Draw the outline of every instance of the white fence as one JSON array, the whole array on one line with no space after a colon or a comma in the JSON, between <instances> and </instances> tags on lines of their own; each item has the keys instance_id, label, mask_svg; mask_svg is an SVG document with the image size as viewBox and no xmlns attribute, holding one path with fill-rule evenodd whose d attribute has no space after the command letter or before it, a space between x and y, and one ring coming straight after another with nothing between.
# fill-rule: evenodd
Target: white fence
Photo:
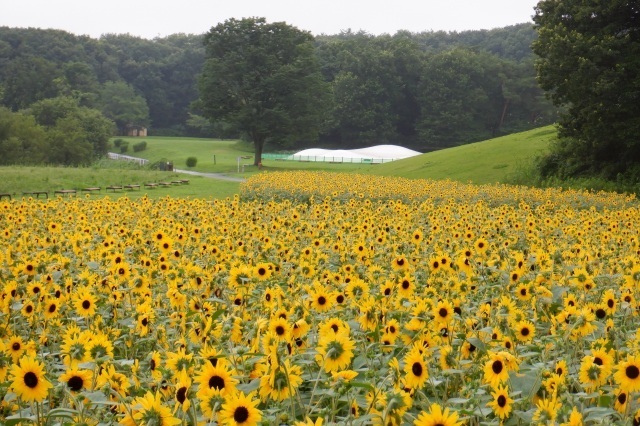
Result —
<instances>
[{"instance_id":1,"label":"white fence","mask_svg":"<svg viewBox=\"0 0 640 426\"><path fill-rule=\"evenodd\" d=\"M285 161L317 162L344 163L377 164L392 162L398 159L396 158L359 158L335 156L323 156L301 155L275 154L263 154L261 158L266 159Z\"/></svg>"},{"instance_id":2,"label":"white fence","mask_svg":"<svg viewBox=\"0 0 640 426\"><path fill-rule=\"evenodd\" d=\"M108 158L114 160L120 160L134 162L140 165L145 165L149 163L149 161L145 159L129 156L110 152L108 154Z\"/></svg>"}]
</instances>

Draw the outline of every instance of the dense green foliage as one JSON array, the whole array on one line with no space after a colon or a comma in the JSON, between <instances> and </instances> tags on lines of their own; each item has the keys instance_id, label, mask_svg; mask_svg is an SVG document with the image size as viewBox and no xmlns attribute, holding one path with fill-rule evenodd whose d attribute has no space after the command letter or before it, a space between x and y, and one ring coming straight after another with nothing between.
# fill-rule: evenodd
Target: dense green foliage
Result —
<instances>
[{"instance_id":1,"label":"dense green foliage","mask_svg":"<svg viewBox=\"0 0 640 426\"><path fill-rule=\"evenodd\" d=\"M202 75L199 81L200 97L199 106L212 121L218 119L229 123L248 136L255 146L254 165L260 164L264 143L271 142L290 146L299 141L316 141L323 116L329 108L329 86L323 81L314 52L312 35L284 23L267 23L264 18L246 18L241 20L230 19L211 29L205 36L206 60Z\"/></svg>"},{"instance_id":2,"label":"dense green foliage","mask_svg":"<svg viewBox=\"0 0 640 426\"><path fill-rule=\"evenodd\" d=\"M640 6L637 1L615 0L604 2L571 0L563 1L545 0L538 3L535 17L539 38L532 46L539 58L537 62L538 78L542 88L546 90L555 104L567 108L559 123L559 140L554 146L551 153L540 162L542 176L554 176L562 178L597 175L603 178L637 182L640 176Z\"/></svg>"},{"instance_id":3,"label":"dense green foliage","mask_svg":"<svg viewBox=\"0 0 640 426\"><path fill-rule=\"evenodd\" d=\"M319 36L314 39L314 50L324 81L331 86L332 98L320 135L322 145L328 147L353 147L383 143L397 143L423 151L475 141L555 122L555 110L537 85L530 46L537 36L531 24L520 24L499 29L456 33L436 32L413 33L400 31L393 35L374 36L361 32ZM98 39L70 34L63 31L0 27L0 103L16 113L43 99L62 96L76 99L81 106L97 109L116 122L121 134L127 125L147 125L152 135L187 135L203 137L235 138L241 134L220 116L205 118L205 111L192 105L198 98L197 78L203 69L206 54L203 35L180 34L149 40L127 35L107 34ZM296 138L292 148L305 148L311 138ZM292 140L274 140L270 143L288 145Z\"/></svg>"},{"instance_id":4,"label":"dense green foliage","mask_svg":"<svg viewBox=\"0 0 640 426\"><path fill-rule=\"evenodd\" d=\"M66 97L57 97L40 100L32 104L28 109L15 113L4 107L0 107L0 164L51 164L74 165L89 164L107 153L110 138L113 133L113 122L103 116L100 111L79 105L75 99Z\"/></svg>"}]
</instances>

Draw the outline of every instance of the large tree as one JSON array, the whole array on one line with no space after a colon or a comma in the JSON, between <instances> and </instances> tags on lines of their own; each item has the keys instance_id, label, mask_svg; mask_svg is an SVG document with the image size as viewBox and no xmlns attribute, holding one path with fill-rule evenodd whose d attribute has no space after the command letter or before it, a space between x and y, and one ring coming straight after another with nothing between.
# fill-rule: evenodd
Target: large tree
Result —
<instances>
[{"instance_id":1,"label":"large tree","mask_svg":"<svg viewBox=\"0 0 640 426\"><path fill-rule=\"evenodd\" d=\"M538 56L537 65L538 81L556 105L567 108L559 123L560 141L543 163L543 174L557 174L563 177L598 173L609 179L636 169L636 174L640 172L638 165L640 158L640 6L638 1L618 0L599 1L595 0L544 0L537 3L534 19L539 36L532 49Z\"/></svg>"},{"instance_id":2,"label":"large tree","mask_svg":"<svg viewBox=\"0 0 640 426\"><path fill-rule=\"evenodd\" d=\"M206 61L199 82L200 98L199 107L205 116L214 122L225 121L247 134L255 146L254 165L260 164L264 145L268 142L286 146L296 142L316 139L327 110L329 95L329 86L323 81L315 54L312 34L281 22L269 23L263 18L246 18L241 20L230 19L214 27L205 35Z\"/></svg>"}]
</instances>

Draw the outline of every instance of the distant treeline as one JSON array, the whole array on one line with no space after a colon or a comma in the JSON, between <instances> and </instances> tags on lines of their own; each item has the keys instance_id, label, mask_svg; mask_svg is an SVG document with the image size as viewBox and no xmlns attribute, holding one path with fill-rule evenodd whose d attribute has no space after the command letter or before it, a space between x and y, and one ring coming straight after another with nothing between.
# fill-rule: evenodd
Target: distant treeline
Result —
<instances>
[{"instance_id":1,"label":"distant treeline","mask_svg":"<svg viewBox=\"0 0 640 426\"><path fill-rule=\"evenodd\" d=\"M321 145L357 147L372 144L397 143L423 151L470 142L552 123L556 118L555 111L535 82L534 58L530 46L536 35L532 24L520 24L499 29L456 33L434 32L413 33L402 31L392 35L373 36L362 32L316 36L316 50L323 76L332 85L334 100L320 138ZM240 137L224 122L210 122L202 118L193 103L198 99L197 80L205 59L202 35L177 34L150 40L123 34L109 34L96 39L56 30L24 29L0 27L0 105L13 112L25 111L44 99L63 98L66 106L72 98L81 111L96 110L115 123L119 133L123 133L128 125L148 126L150 135L180 135L222 137ZM101 143L96 153L104 152Z\"/></svg>"}]
</instances>

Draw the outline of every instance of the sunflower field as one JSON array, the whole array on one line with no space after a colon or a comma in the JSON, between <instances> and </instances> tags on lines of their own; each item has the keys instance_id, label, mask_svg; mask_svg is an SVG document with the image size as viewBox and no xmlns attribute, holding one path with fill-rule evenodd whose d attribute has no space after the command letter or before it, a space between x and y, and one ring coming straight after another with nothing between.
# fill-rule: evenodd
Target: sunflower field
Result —
<instances>
[{"instance_id":1,"label":"sunflower field","mask_svg":"<svg viewBox=\"0 0 640 426\"><path fill-rule=\"evenodd\" d=\"M177 199L80 198L0 201L0 421L6 425L330 425L523 425L640 424L640 206L634 197L614 194L433 181L314 172L257 174L242 185L240 196L223 200Z\"/></svg>"}]
</instances>

